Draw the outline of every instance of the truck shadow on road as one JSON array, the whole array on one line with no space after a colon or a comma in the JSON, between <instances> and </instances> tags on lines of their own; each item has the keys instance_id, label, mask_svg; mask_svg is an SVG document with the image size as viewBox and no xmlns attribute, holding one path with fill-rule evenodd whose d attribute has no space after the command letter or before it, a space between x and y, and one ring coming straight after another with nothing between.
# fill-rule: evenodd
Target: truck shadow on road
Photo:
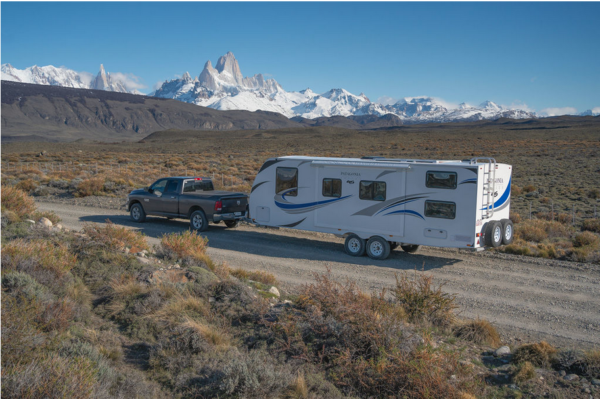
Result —
<instances>
[{"instance_id":1,"label":"truck shadow on road","mask_svg":"<svg viewBox=\"0 0 600 399\"><path fill-rule=\"evenodd\" d=\"M296 237L279 234L274 229L256 228L252 230L240 229L228 229L222 224L215 225L211 224L208 230L200 233L209 238L209 248L233 251L252 255L286 259L342 263L395 269L399 270L422 270L426 271L452 265L462 261L451 257L452 254L437 255L409 254L399 249L392 252L387 260L373 260L366 256L360 257L353 257L345 253L342 239L332 237L336 242L325 239L301 237ZM107 219L116 224L133 228L152 238L160 239L164 234L173 233L180 233L190 229L189 222L182 220L168 220L164 218L149 217L145 223L134 223L128 215L111 214L80 217L81 222L105 223Z\"/></svg>"}]
</instances>

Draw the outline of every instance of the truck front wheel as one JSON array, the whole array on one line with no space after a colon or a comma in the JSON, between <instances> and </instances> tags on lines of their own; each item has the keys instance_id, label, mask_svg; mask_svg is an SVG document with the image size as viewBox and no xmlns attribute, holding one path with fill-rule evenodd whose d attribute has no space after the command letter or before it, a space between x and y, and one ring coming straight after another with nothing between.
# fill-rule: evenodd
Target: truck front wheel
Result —
<instances>
[{"instance_id":1,"label":"truck front wheel","mask_svg":"<svg viewBox=\"0 0 600 399\"><path fill-rule=\"evenodd\" d=\"M146 216L145 212L143 208L139 203L134 203L130 208L130 216L133 221L140 223L145 221L146 217Z\"/></svg>"},{"instance_id":2,"label":"truck front wheel","mask_svg":"<svg viewBox=\"0 0 600 399\"><path fill-rule=\"evenodd\" d=\"M205 213L201 210L197 210L192 213L190 217L190 224L192 228L193 229L199 231L205 231L208 227L208 222Z\"/></svg>"}]
</instances>

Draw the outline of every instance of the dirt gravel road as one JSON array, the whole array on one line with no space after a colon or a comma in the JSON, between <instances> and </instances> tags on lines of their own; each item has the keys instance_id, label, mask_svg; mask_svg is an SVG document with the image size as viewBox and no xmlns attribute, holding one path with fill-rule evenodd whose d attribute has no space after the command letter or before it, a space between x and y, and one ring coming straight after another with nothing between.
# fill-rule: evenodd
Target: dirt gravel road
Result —
<instances>
[{"instance_id":1,"label":"dirt gravel road","mask_svg":"<svg viewBox=\"0 0 600 399\"><path fill-rule=\"evenodd\" d=\"M232 267L266 270L276 275L285 288L293 290L296 285L313 281L312 273L325 273L329 267L334 278L342 281L348 278L356 280L363 289L370 291L393 286L397 272L418 270L433 274L439 283L445 283L444 290L456 295L462 317L487 319L499 328L505 341L513 343L543 339L562 347L577 347L590 348L600 346L600 267L596 265L546 260L486 252L476 253L423 247L418 254L408 254L396 249L386 261L375 261L367 257L354 258L344 253L342 240L331 235L287 230L278 230L244 226L229 231L221 224L212 226L205 234L209 239L209 255L218 262L225 261ZM147 235L151 244L158 244L161 234L186 231L190 225L184 220L167 220L163 218L150 218L143 224L133 223L125 211L39 202L38 209L55 211L62 219L62 224L71 229L79 230L84 222L103 222L108 218L114 223L136 229Z\"/></svg>"}]
</instances>

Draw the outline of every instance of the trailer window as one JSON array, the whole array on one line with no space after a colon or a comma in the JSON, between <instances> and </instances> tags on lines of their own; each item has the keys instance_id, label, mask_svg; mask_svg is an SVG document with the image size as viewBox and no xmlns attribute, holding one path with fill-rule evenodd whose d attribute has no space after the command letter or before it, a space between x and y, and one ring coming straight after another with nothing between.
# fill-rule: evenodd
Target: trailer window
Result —
<instances>
[{"instance_id":1,"label":"trailer window","mask_svg":"<svg viewBox=\"0 0 600 399\"><path fill-rule=\"evenodd\" d=\"M425 216L428 217L440 218L449 219L454 219L456 215L456 204L452 202L436 201L425 201Z\"/></svg>"},{"instance_id":2,"label":"trailer window","mask_svg":"<svg viewBox=\"0 0 600 399\"><path fill-rule=\"evenodd\" d=\"M276 169L276 194L284 194L287 196L298 196L298 168L288 168L280 167Z\"/></svg>"},{"instance_id":3,"label":"trailer window","mask_svg":"<svg viewBox=\"0 0 600 399\"><path fill-rule=\"evenodd\" d=\"M385 201L386 197L386 182L366 181L361 181L360 184L359 199L364 200Z\"/></svg>"},{"instance_id":4,"label":"trailer window","mask_svg":"<svg viewBox=\"0 0 600 399\"><path fill-rule=\"evenodd\" d=\"M341 197L342 183L341 179L324 178L322 188L322 195L325 197Z\"/></svg>"},{"instance_id":5,"label":"trailer window","mask_svg":"<svg viewBox=\"0 0 600 399\"><path fill-rule=\"evenodd\" d=\"M430 188L453 189L457 189L457 172L428 171L426 175L426 187Z\"/></svg>"}]
</instances>

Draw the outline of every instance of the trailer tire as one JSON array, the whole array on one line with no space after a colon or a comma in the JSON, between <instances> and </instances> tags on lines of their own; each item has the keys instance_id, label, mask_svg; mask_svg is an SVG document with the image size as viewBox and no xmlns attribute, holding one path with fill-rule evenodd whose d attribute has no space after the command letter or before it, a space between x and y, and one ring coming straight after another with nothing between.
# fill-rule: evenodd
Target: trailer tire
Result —
<instances>
[{"instance_id":1,"label":"trailer tire","mask_svg":"<svg viewBox=\"0 0 600 399\"><path fill-rule=\"evenodd\" d=\"M390 254L391 251L389 242L383 238L378 236L372 236L368 241L366 247L366 251L368 256L373 259L380 260L386 259Z\"/></svg>"},{"instance_id":2,"label":"trailer tire","mask_svg":"<svg viewBox=\"0 0 600 399\"><path fill-rule=\"evenodd\" d=\"M239 223L239 221L237 220L226 220L224 222L227 228L234 228L238 227Z\"/></svg>"},{"instance_id":3,"label":"trailer tire","mask_svg":"<svg viewBox=\"0 0 600 399\"><path fill-rule=\"evenodd\" d=\"M192 213L190 217L190 224L192 228L193 229L199 231L205 231L208 227L208 221L205 214L202 210L197 210Z\"/></svg>"},{"instance_id":4,"label":"trailer tire","mask_svg":"<svg viewBox=\"0 0 600 399\"><path fill-rule=\"evenodd\" d=\"M487 223L485 231L485 235L484 240L486 246L494 248L499 247L502 243L503 235L503 231L502 224L497 221L492 221Z\"/></svg>"},{"instance_id":5,"label":"trailer tire","mask_svg":"<svg viewBox=\"0 0 600 399\"><path fill-rule=\"evenodd\" d=\"M352 256L360 256L364 255L365 251L365 240L361 238L355 234L351 234L346 237L344 248L346 253Z\"/></svg>"},{"instance_id":6,"label":"trailer tire","mask_svg":"<svg viewBox=\"0 0 600 399\"><path fill-rule=\"evenodd\" d=\"M146 218L146 215L144 210L141 204L137 203L134 203L130 208L130 216L133 221L139 223L145 222Z\"/></svg>"},{"instance_id":7,"label":"trailer tire","mask_svg":"<svg viewBox=\"0 0 600 399\"><path fill-rule=\"evenodd\" d=\"M415 253L420 249L420 245L415 245L410 244L406 245L402 245L401 248L402 248L404 252L411 253Z\"/></svg>"},{"instance_id":8,"label":"trailer tire","mask_svg":"<svg viewBox=\"0 0 600 399\"><path fill-rule=\"evenodd\" d=\"M504 245L508 245L512 243L514 239L514 227L512 221L509 219L504 219L501 221L503 234L502 239L502 244Z\"/></svg>"}]
</instances>

